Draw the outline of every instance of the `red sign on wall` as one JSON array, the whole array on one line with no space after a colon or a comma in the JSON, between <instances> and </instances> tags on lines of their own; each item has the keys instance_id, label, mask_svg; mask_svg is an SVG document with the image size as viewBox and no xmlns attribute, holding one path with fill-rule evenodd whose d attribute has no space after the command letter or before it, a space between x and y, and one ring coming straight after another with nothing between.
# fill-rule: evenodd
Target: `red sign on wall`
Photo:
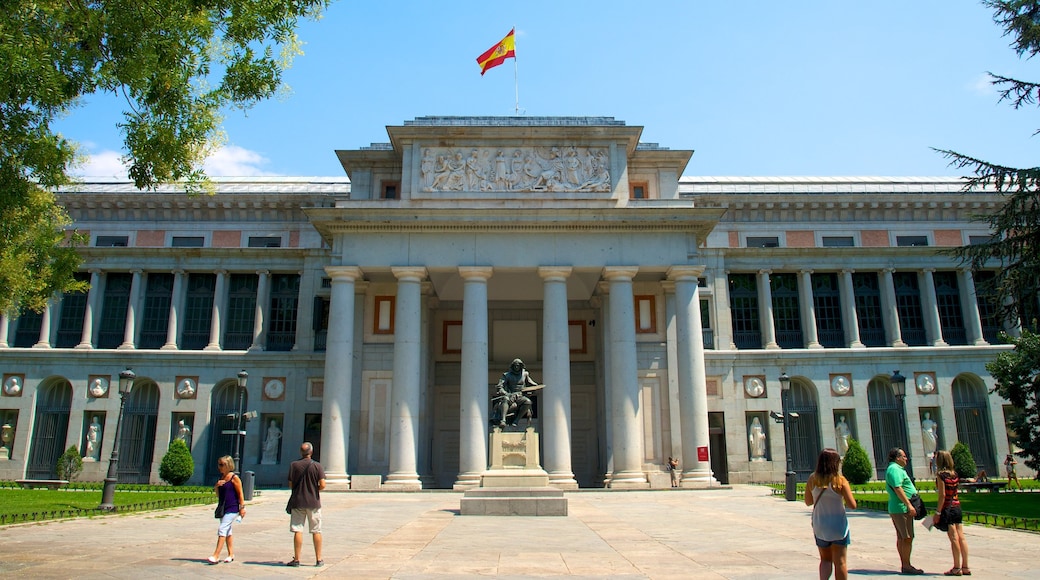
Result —
<instances>
[{"instance_id":1,"label":"red sign on wall","mask_svg":"<svg viewBox=\"0 0 1040 580\"><path fill-rule=\"evenodd\" d=\"M704 462L709 461L708 446L701 446L697 448L697 453L698 461Z\"/></svg>"}]
</instances>

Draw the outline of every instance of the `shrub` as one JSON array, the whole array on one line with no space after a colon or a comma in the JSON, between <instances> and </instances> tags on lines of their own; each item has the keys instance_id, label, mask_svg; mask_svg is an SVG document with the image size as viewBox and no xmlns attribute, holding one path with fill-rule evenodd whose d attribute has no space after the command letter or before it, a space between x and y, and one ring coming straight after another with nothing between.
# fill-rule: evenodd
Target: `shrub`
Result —
<instances>
[{"instance_id":1,"label":"shrub","mask_svg":"<svg viewBox=\"0 0 1040 580\"><path fill-rule=\"evenodd\" d=\"M873 470L868 455L856 439L849 437L849 447L844 457L842 467L842 472L851 484L859 485L865 483L871 479Z\"/></svg>"},{"instance_id":2,"label":"shrub","mask_svg":"<svg viewBox=\"0 0 1040 580\"><path fill-rule=\"evenodd\" d=\"M59 458L56 465L56 471L59 479L73 481L78 474L82 471L83 463L77 445L72 445Z\"/></svg>"},{"instance_id":3,"label":"shrub","mask_svg":"<svg viewBox=\"0 0 1040 580\"><path fill-rule=\"evenodd\" d=\"M970 448L962 442L957 442L950 451L954 462L954 466L957 473L960 478L975 478L978 469Z\"/></svg>"},{"instance_id":4,"label":"shrub","mask_svg":"<svg viewBox=\"0 0 1040 580\"><path fill-rule=\"evenodd\" d=\"M159 470L159 475L161 479L174 486L180 486L190 479L194 471L194 464L193 459L185 441L176 438L171 444L169 449L162 459Z\"/></svg>"}]
</instances>

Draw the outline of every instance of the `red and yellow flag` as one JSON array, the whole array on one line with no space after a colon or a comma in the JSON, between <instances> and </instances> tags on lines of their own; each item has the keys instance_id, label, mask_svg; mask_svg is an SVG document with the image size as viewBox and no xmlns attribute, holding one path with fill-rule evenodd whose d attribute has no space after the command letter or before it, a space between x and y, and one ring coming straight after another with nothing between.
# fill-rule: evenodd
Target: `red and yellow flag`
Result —
<instances>
[{"instance_id":1,"label":"red and yellow flag","mask_svg":"<svg viewBox=\"0 0 1040 580\"><path fill-rule=\"evenodd\" d=\"M508 58L515 58L515 46L514 33L515 29L512 29L501 41L479 56L476 60L481 69L481 76L488 70L503 63Z\"/></svg>"}]
</instances>

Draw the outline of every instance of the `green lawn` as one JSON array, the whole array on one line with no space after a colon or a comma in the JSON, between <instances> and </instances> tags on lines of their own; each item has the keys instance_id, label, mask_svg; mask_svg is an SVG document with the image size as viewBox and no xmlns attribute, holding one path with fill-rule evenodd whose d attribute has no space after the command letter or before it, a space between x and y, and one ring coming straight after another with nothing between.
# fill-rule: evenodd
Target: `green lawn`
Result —
<instances>
[{"instance_id":1,"label":"green lawn","mask_svg":"<svg viewBox=\"0 0 1040 580\"><path fill-rule=\"evenodd\" d=\"M94 510L101 502L102 492L98 490L75 491L63 490L32 490L7 488L0 490L0 516L6 516L68 510ZM204 498L216 503L216 493L202 494L197 492L175 491L127 491L117 490L114 497L114 502L117 507L144 504L169 500L191 500Z\"/></svg>"}]
</instances>

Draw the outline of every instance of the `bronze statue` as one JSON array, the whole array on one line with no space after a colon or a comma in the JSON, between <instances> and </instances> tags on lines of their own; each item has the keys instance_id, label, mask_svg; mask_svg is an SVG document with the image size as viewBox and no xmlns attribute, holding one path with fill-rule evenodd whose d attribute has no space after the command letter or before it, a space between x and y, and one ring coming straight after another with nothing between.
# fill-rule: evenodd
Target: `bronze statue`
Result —
<instances>
[{"instance_id":1,"label":"bronze statue","mask_svg":"<svg viewBox=\"0 0 1040 580\"><path fill-rule=\"evenodd\" d=\"M513 360L508 371L503 374L496 387L496 392L492 402L495 412L492 418L492 423L497 423L501 429L507 425L516 426L518 421L523 418L527 418L527 426L530 427L532 419L532 402L525 393L540 389L543 385L538 385L530 376L521 359L517 358Z\"/></svg>"}]
</instances>

